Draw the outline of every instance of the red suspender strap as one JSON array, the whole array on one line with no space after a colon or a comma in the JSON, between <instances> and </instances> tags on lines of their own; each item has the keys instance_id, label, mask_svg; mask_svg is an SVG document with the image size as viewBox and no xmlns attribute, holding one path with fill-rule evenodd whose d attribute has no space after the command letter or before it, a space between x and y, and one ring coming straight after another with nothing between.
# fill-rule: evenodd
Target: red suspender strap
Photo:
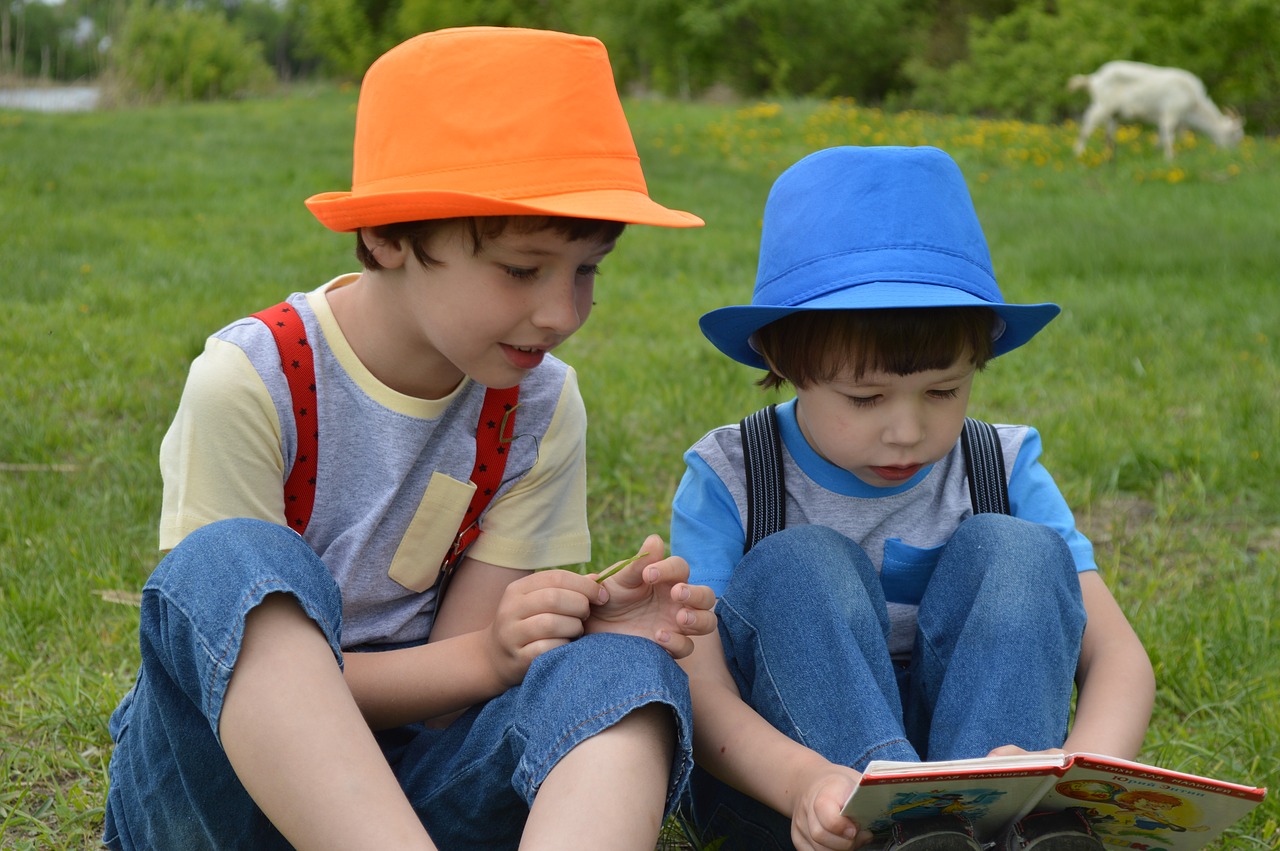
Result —
<instances>
[{"instance_id":1,"label":"red suspender strap","mask_svg":"<svg viewBox=\"0 0 1280 851\"><path fill-rule=\"evenodd\" d=\"M476 487L454 543L442 566L441 596L444 584L465 551L480 536L479 517L501 484L507 458L507 448L513 438L519 389L517 385L506 389L487 388L477 426L476 439L476 455L471 478Z\"/></svg>"},{"instance_id":2,"label":"red suspender strap","mask_svg":"<svg viewBox=\"0 0 1280 851\"><path fill-rule=\"evenodd\" d=\"M287 380L291 395L297 435L297 451L293 466L284 485L285 516L289 526L301 535L308 525L315 502L318 447L317 399L313 358L302 319L290 304L284 302L253 315L271 330L280 353L282 369Z\"/></svg>"},{"instance_id":3,"label":"red suspender strap","mask_svg":"<svg viewBox=\"0 0 1280 851\"><path fill-rule=\"evenodd\" d=\"M282 303L252 315L270 328L280 353L281 365L289 386L295 418L298 446L294 464L284 484L285 512L288 525L301 535L307 527L315 503L318 449L317 399L313 358L302 319L289 303ZM513 438L519 385L505 389L486 389L476 433L476 458L471 476L476 488L455 539L442 565L442 577L446 579L464 552L480 535L478 519L501 484L507 457L507 446Z\"/></svg>"}]
</instances>

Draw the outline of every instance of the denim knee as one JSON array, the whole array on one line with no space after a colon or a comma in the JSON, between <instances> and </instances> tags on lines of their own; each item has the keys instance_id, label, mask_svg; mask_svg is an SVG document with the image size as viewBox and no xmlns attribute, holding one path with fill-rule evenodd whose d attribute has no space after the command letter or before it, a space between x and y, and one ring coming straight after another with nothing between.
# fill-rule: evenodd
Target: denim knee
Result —
<instances>
[{"instance_id":1,"label":"denim knee","mask_svg":"<svg viewBox=\"0 0 1280 851\"><path fill-rule=\"evenodd\" d=\"M110 764L111 779L104 816L104 841L110 848L285 848L289 846L248 796L220 746L218 728L224 697L240 651L247 614L270 593L290 593L325 634L340 664L341 601L339 591L327 568L302 539L287 528L260 521L237 519L213 523L187 536L157 567L144 588L140 624L141 665L138 680L113 713L109 727L115 745Z\"/></svg>"},{"instance_id":2,"label":"denim knee","mask_svg":"<svg viewBox=\"0 0 1280 851\"><path fill-rule=\"evenodd\" d=\"M864 551L853 541L828 527L817 525L804 525L787 528L764 538L747 553L734 570L723 597L732 595L743 605L743 598L767 600L774 604L812 606L815 597L834 599L853 599L865 595L883 610L883 593L876 569Z\"/></svg>"},{"instance_id":3,"label":"denim knee","mask_svg":"<svg viewBox=\"0 0 1280 851\"><path fill-rule=\"evenodd\" d=\"M667 803L669 814L678 801L692 768L692 707L687 675L657 643L633 636L600 634L585 636L541 656L532 664L519 690L518 725L527 744L516 772L515 784L530 800L553 766L578 744L614 725L631 712L652 703L668 707L675 722L676 736Z\"/></svg>"},{"instance_id":4,"label":"denim knee","mask_svg":"<svg viewBox=\"0 0 1280 851\"><path fill-rule=\"evenodd\" d=\"M1046 611L1058 611L1067 622L1078 618L1083 628L1083 610L1078 577L1071 551L1060 535L1049 527L1006 515L979 513L962 522L942 552L931 585L954 600L973 595L975 603L980 599L1008 623L1022 616L1029 619L1025 626L1034 627Z\"/></svg>"},{"instance_id":5,"label":"denim knee","mask_svg":"<svg viewBox=\"0 0 1280 851\"><path fill-rule=\"evenodd\" d=\"M401 784L431 835L441 848L515 847L541 784L563 757L579 745L619 723L634 710L654 703L670 708L676 723L676 739L667 795L667 814L671 813L686 786L692 766L691 707L687 676L662 648L647 639L624 635L590 634L549 651L535 659L521 684L473 709L444 730L424 730L405 746L395 768Z\"/></svg>"},{"instance_id":6,"label":"denim knee","mask_svg":"<svg viewBox=\"0 0 1280 851\"><path fill-rule=\"evenodd\" d=\"M231 519L212 523L190 534L158 565L143 589L140 636L144 666L156 664L206 717L216 735L225 690L238 657L247 615L271 593L289 593L323 632L340 664L341 592L324 564L299 535L280 525L249 519Z\"/></svg>"},{"instance_id":7,"label":"denim knee","mask_svg":"<svg viewBox=\"0 0 1280 851\"><path fill-rule=\"evenodd\" d=\"M1000 745L1012 743L1031 750L1062 746L1085 617L1074 559L1062 538L1048 527L1007 516L986 514L965 520L944 548L919 610L906 713L907 730L929 760L979 756Z\"/></svg>"}]
</instances>

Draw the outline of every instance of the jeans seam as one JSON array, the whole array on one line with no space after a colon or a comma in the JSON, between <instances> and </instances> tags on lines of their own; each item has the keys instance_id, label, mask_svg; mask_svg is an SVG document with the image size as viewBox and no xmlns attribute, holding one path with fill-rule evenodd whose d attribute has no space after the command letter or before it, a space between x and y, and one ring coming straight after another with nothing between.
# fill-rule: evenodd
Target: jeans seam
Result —
<instances>
[{"instance_id":1,"label":"jeans seam","mask_svg":"<svg viewBox=\"0 0 1280 851\"><path fill-rule=\"evenodd\" d=\"M747 638L756 648L760 648L761 652L752 654L756 661L757 673L752 679L752 688L760 684L762 677L771 693L781 713L785 715L788 726L794 731L797 742L810 748L807 731L801 729L792 714L790 707L784 699L776 684L767 655L763 653L759 630L751 620L729 602L722 599L720 602L731 611L738 621L750 634Z\"/></svg>"},{"instance_id":2,"label":"jeans seam","mask_svg":"<svg viewBox=\"0 0 1280 851\"><path fill-rule=\"evenodd\" d=\"M859 764L864 765L871 761L876 753L888 747L905 744L910 745L910 742L905 737L900 737L895 739L882 743L866 751L855 764Z\"/></svg>"}]
</instances>

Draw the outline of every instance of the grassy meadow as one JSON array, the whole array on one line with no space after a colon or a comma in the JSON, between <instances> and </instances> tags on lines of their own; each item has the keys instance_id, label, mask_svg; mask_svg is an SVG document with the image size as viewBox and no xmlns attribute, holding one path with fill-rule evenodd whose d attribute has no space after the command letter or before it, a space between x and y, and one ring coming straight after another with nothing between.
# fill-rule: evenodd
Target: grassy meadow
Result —
<instances>
[{"instance_id":1,"label":"grassy meadow","mask_svg":"<svg viewBox=\"0 0 1280 851\"><path fill-rule=\"evenodd\" d=\"M1174 164L1164 163L1148 130L1126 127L1113 160L1097 138L1082 161L1071 155L1074 127L879 112L841 101L720 105L637 100L626 103L654 197L707 219L699 231L632 227L604 266L592 320L559 353L579 370L590 419L591 515L600 565L632 551L647 531L664 531L683 451L708 429L737 418L774 398L753 386L756 374L721 357L696 329L701 312L750 299L761 211L771 179L806 152L836 144L935 144L951 152L966 172L1007 299L1059 302L1064 313L1030 345L992 363L974 386L974 413L989 420L1034 423L1044 435L1046 461L1096 545L1105 576L1150 650L1158 678L1158 703L1142 758L1178 769L1276 788L1280 771L1280 324L1280 143L1253 137L1231 152L1185 136ZM138 664L136 595L155 563L160 488L155 458L191 360L222 324L356 267L350 238L323 230L301 204L309 194L348 187L355 91L322 89L266 100L53 116L0 111L0 774L0 848L94 848L100 831L110 745L105 723ZM1280 807L1274 795L1214 848L1280 849Z\"/></svg>"}]
</instances>

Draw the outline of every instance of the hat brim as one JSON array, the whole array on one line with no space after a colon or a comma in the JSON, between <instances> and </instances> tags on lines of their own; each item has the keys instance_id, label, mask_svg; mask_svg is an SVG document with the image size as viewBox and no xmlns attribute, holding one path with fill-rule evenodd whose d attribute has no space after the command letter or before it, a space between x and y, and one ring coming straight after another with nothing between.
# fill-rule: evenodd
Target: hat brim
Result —
<instances>
[{"instance_id":1,"label":"hat brim","mask_svg":"<svg viewBox=\"0 0 1280 851\"><path fill-rule=\"evenodd\" d=\"M472 216L541 215L583 218L676 228L698 227L704 224L702 219L690 213L664 207L642 193L625 189L599 189L528 198L505 198L462 192L431 190L414 190L362 195L349 192L322 193L307 199L306 205L322 224L334 231L349 232L360 228L412 221Z\"/></svg>"},{"instance_id":2,"label":"hat brim","mask_svg":"<svg viewBox=\"0 0 1280 851\"><path fill-rule=\"evenodd\" d=\"M1003 320L1004 328L993 341L993 356L1006 353L1026 343L1061 311L1057 304L1014 305L990 302L957 288L930 284L877 281L838 290L806 302L801 306L751 305L723 307L706 313L698 320L704 335L723 353L738 362L761 369L768 369L767 364L750 343L755 332L774 321L800 311L903 308L954 307L987 307Z\"/></svg>"}]
</instances>

